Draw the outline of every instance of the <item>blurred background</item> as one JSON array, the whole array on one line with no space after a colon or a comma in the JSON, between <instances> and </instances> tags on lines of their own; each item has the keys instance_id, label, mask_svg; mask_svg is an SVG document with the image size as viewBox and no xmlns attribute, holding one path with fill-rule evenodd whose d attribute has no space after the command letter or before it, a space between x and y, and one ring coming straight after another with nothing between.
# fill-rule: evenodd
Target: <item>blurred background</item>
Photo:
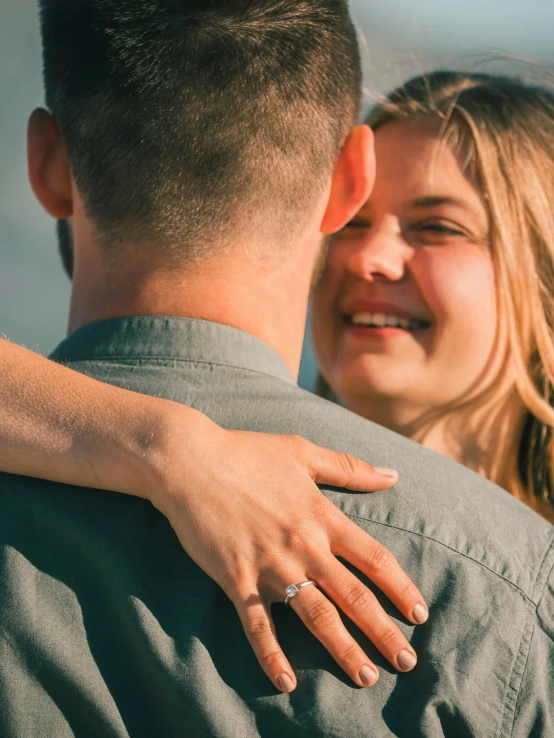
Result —
<instances>
[{"instance_id":1,"label":"blurred background","mask_svg":"<svg viewBox=\"0 0 554 738\"><path fill-rule=\"evenodd\" d=\"M25 136L27 116L33 108L42 104L41 59L36 0L0 0L0 98L3 102L0 126L0 334L41 353L49 353L64 335L70 287L59 262L53 224L34 200L26 179ZM491 70L487 57L517 57L536 62L551 74L554 68L554 0L466 0L462 3L450 3L443 0L351 0L351 9L360 31L364 64L367 105L381 92L387 92L409 77L438 67ZM300 385L311 390L315 374L315 363L307 335ZM510 68L503 63L499 70L509 72Z\"/></svg>"}]
</instances>

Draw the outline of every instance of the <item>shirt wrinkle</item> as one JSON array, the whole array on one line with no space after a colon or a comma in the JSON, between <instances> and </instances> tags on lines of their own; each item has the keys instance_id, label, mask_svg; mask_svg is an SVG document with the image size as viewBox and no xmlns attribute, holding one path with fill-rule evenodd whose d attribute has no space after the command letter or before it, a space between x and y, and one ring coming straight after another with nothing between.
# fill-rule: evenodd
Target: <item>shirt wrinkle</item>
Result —
<instances>
[{"instance_id":1,"label":"shirt wrinkle","mask_svg":"<svg viewBox=\"0 0 554 738\"><path fill-rule=\"evenodd\" d=\"M458 555L462 556L485 569L512 587L523 595L526 600L533 604L535 608L538 607L540 601L536 602L520 587L515 583L483 562L452 546L427 534L416 531L400 526L387 523L368 517L359 516L349 513L344 513L350 518L354 520L362 520L386 527L398 530L428 540L449 550ZM554 556L554 532L553 534L553 540L550 546L547 550L543 561L539 567L533 589L535 588L546 563L549 554ZM540 591L541 598L545 593Z\"/></svg>"}]
</instances>

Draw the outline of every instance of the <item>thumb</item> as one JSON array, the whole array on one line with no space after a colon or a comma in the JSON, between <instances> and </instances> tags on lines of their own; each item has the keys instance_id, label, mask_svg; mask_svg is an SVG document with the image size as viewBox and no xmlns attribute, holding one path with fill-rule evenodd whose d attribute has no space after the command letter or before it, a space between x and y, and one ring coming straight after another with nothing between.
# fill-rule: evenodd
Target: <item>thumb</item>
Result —
<instances>
[{"instance_id":1,"label":"thumb","mask_svg":"<svg viewBox=\"0 0 554 738\"><path fill-rule=\"evenodd\" d=\"M398 481L398 473L394 470L381 467L375 467L349 454L329 450L310 444L311 448L306 449L309 474L316 484L329 485L347 488L353 491L366 492L388 489Z\"/></svg>"}]
</instances>

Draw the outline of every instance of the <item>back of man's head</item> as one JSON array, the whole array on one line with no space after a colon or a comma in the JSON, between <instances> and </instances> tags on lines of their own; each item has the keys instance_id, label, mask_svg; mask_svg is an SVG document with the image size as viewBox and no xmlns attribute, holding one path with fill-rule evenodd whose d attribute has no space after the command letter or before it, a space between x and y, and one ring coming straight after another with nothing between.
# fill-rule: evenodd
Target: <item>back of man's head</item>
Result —
<instances>
[{"instance_id":1,"label":"back of man's head","mask_svg":"<svg viewBox=\"0 0 554 738\"><path fill-rule=\"evenodd\" d=\"M329 179L344 140L355 123L359 110L360 72L358 44L345 0L86 0L40 0L47 104L59 122L68 150L73 176L101 242L110 251L122 240L146 241L180 258L197 258L229 244L230 234L257 232L291 237L303 227Z\"/></svg>"}]
</instances>

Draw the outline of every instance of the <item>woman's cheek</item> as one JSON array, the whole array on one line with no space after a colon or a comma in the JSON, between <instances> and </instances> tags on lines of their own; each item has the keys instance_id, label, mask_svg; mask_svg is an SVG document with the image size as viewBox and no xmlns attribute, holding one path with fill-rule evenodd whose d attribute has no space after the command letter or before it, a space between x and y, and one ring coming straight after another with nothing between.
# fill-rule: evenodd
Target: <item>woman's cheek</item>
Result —
<instances>
[{"instance_id":1,"label":"woman's cheek","mask_svg":"<svg viewBox=\"0 0 554 738\"><path fill-rule=\"evenodd\" d=\"M420 289L434 316L436 325L433 350L468 373L477 374L484 368L491 355L497 331L496 287L493 262L489 251L480 246L465 247L461 245L458 249L437 250L420 265Z\"/></svg>"}]
</instances>

